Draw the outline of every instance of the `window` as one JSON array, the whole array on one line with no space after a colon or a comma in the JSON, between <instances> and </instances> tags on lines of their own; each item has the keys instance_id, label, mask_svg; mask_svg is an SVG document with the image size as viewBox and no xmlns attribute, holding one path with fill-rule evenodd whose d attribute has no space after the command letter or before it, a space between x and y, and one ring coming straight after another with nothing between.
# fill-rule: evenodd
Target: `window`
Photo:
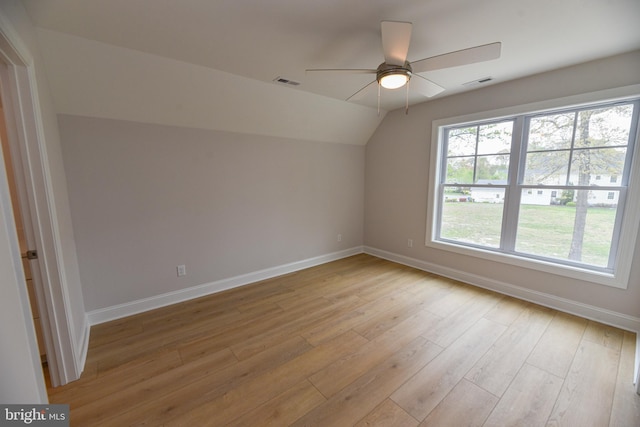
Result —
<instances>
[{"instance_id":1,"label":"window","mask_svg":"<svg viewBox=\"0 0 640 427\"><path fill-rule=\"evenodd\" d=\"M632 194L634 206L638 204L640 185L630 186L630 171L637 134L639 107L639 100L620 101L506 116L493 120L489 117L469 122L434 123L438 141L433 162L435 178L430 193L434 198L430 203L427 245L497 260L513 262L575 277L585 278L600 283L626 287L626 280L617 271L621 265L627 278L631 260L620 255L622 246L629 246L633 252L633 242L624 234L637 235L631 230L622 231L634 221L623 221L625 209Z\"/></svg>"}]
</instances>

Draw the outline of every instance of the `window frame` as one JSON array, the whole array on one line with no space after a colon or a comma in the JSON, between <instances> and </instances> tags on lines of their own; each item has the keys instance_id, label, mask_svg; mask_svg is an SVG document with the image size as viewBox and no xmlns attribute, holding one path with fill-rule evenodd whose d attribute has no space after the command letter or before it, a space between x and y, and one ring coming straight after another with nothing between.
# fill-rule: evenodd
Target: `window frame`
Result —
<instances>
[{"instance_id":1,"label":"window frame","mask_svg":"<svg viewBox=\"0 0 640 427\"><path fill-rule=\"evenodd\" d=\"M502 252L487 248L448 241L436 240L440 225L437 221L442 204L439 195L439 186L445 172L442 166L444 132L446 128L497 122L507 120L514 120L514 135L525 135L525 117L560 110L571 110L587 108L595 104L613 103L636 101L640 98L640 84L577 95L505 108L434 120L432 123L426 230L425 245L429 247L506 264L518 266L576 279L623 289L627 289L640 222L632 214L640 212L640 120L634 119L631 124L632 139L628 147L633 150L631 159L625 201L616 220L620 228L620 235L613 237L612 250L615 254L615 261L612 271L607 269L592 269L568 263L507 252ZM508 178L520 188L528 188L523 184L517 184L518 177L514 175ZM509 233L515 233L516 228L513 224L504 230ZM513 144L512 150L520 151L522 144ZM517 218L509 218L505 215L503 221L517 221ZM515 158L522 160L520 153L515 153ZM519 168L509 168L516 172L522 168L521 164Z\"/></svg>"}]
</instances>

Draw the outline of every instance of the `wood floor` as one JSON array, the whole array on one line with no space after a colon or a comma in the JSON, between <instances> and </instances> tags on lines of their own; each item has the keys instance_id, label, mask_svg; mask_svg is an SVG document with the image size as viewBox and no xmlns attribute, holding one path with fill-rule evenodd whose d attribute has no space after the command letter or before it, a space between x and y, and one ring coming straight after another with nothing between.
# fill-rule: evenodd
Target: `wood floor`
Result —
<instances>
[{"instance_id":1,"label":"wood floor","mask_svg":"<svg viewBox=\"0 0 640 427\"><path fill-rule=\"evenodd\" d=\"M93 327L85 372L78 382L50 390L50 402L71 404L71 426L264 426L523 426L640 426L640 399L632 386L635 334L483 290L366 255L359 255L211 296Z\"/></svg>"}]
</instances>

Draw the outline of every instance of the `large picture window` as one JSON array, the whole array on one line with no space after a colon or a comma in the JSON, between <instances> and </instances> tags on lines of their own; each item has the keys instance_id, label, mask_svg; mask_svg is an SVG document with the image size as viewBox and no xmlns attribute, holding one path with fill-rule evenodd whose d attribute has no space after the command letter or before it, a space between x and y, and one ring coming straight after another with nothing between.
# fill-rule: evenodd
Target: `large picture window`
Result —
<instances>
[{"instance_id":1,"label":"large picture window","mask_svg":"<svg viewBox=\"0 0 640 427\"><path fill-rule=\"evenodd\" d=\"M625 100L500 117L438 126L434 181L427 244L443 245L450 250L477 251L481 256L494 254L562 269L596 274L600 277L614 277L618 266L625 223L623 219L630 192L640 190L630 186L633 154L637 136L639 100Z\"/></svg>"}]
</instances>

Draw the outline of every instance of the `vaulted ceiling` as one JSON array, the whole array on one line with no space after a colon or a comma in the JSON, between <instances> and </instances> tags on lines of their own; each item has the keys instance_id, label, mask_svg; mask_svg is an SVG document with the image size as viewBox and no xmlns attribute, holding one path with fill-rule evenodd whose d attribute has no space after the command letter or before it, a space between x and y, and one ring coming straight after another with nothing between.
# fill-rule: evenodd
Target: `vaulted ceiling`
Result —
<instances>
[{"instance_id":1,"label":"vaulted ceiling","mask_svg":"<svg viewBox=\"0 0 640 427\"><path fill-rule=\"evenodd\" d=\"M385 19L414 23L408 59L412 61L478 45L495 42L502 42L501 57L496 60L424 73L425 77L445 88L436 98L482 87L471 82L490 77L489 85L621 53L640 48L640 0L404 0L232 0L22 0L36 27L201 66L272 85L280 85L282 91L302 91L343 102L374 78L369 74L313 74L304 72L309 68L376 68L383 60L380 36L380 22ZM381 91L381 106L384 111L404 106L406 93L401 89ZM374 86L358 103L375 113L378 93ZM409 91L409 104L424 102L430 99ZM274 83L278 77L301 83L296 86ZM376 120L366 126L377 126Z\"/></svg>"}]
</instances>

